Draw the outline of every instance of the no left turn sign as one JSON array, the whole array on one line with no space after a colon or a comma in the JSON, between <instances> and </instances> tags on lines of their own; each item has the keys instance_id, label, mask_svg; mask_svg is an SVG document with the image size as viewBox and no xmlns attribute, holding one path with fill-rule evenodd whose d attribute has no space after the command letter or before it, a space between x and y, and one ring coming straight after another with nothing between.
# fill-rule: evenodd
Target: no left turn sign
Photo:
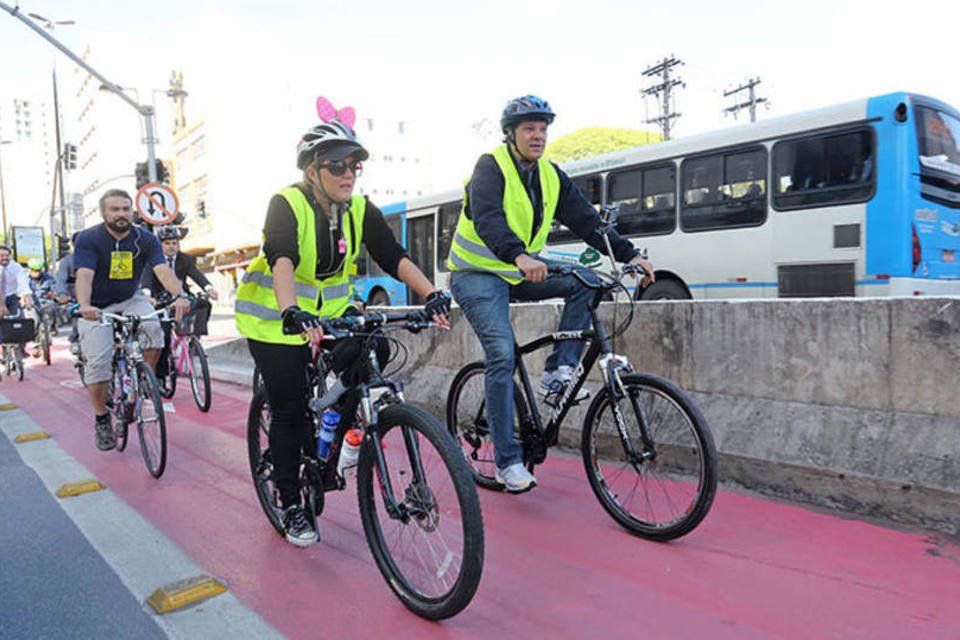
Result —
<instances>
[{"instance_id":1,"label":"no left turn sign","mask_svg":"<svg viewBox=\"0 0 960 640\"><path fill-rule=\"evenodd\" d=\"M162 225L171 223L176 217L179 211L179 201L176 194L170 186L159 183L149 183L140 188L136 195L135 206L142 219L153 225Z\"/></svg>"}]
</instances>

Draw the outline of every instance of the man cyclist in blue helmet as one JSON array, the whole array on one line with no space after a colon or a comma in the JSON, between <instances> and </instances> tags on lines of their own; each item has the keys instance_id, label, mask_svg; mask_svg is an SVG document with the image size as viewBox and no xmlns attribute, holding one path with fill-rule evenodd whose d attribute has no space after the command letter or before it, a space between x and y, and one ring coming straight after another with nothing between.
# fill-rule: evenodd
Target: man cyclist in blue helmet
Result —
<instances>
[{"instance_id":1,"label":"man cyclist in blue helmet","mask_svg":"<svg viewBox=\"0 0 960 640\"><path fill-rule=\"evenodd\" d=\"M510 493L522 493L535 487L536 479L522 464L522 448L514 439L514 336L509 317L509 300L532 301L561 297L565 300L559 331L585 330L590 326L589 305L595 293L570 275L547 278L548 261L537 255L543 248L554 218L596 249L605 250L598 214L568 177L557 165L543 158L548 126L556 117L548 102L529 94L509 101L502 111L501 124L505 144L479 158L465 190L464 202L447 263L452 272L451 292L476 333L485 352L485 398L495 455L496 478ZM558 397L570 380L584 348L582 341L560 341L546 361L541 387L548 399ZM608 235L616 258L622 262L640 265L652 275L653 268L630 242L613 231ZM654 278L650 275L641 284L646 287Z\"/></svg>"}]
</instances>

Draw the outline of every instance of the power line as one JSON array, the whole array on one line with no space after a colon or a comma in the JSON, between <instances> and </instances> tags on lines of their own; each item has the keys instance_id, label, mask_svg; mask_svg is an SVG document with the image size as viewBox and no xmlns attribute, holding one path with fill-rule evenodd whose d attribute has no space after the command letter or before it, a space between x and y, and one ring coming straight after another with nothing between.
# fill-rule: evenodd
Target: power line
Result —
<instances>
[{"instance_id":1,"label":"power line","mask_svg":"<svg viewBox=\"0 0 960 640\"><path fill-rule=\"evenodd\" d=\"M640 91L643 96L653 96L657 101L660 112L659 117L646 119L646 124L657 123L662 131L663 140L669 140L672 124L681 114L674 111L671 99L674 87L685 87L685 83L679 78L671 78L672 69L677 66L683 64L681 60L672 55L645 70L642 75L653 79L654 84Z\"/></svg>"},{"instance_id":2,"label":"power line","mask_svg":"<svg viewBox=\"0 0 960 640\"><path fill-rule=\"evenodd\" d=\"M755 87L761 83L760 77L756 77L747 81L735 89L724 92L724 97L728 97L744 91L748 91L748 97L746 101L734 104L724 109L724 116L731 112L736 120L739 110L749 107L750 119L751 123L756 121L756 105L763 103L767 103L767 107L769 107L768 99L756 96Z\"/></svg>"}]
</instances>

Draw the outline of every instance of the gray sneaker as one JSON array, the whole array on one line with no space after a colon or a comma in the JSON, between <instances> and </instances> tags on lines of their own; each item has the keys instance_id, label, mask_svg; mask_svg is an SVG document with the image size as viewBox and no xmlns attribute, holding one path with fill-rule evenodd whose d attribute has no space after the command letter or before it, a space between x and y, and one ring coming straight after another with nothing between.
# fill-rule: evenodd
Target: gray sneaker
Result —
<instances>
[{"instance_id":1,"label":"gray sneaker","mask_svg":"<svg viewBox=\"0 0 960 640\"><path fill-rule=\"evenodd\" d=\"M95 423L95 443L97 448L103 451L108 451L116 448L116 437L111 422L111 417L109 413L102 419L98 418Z\"/></svg>"},{"instance_id":2,"label":"gray sneaker","mask_svg":"<svg viewBox=\"0 0 960 640\"><path fill-rule=\"evenodd\" d=\"M536 478L526 469L522 463L515 463L504 469L496 468L495 475L495 480L499 483L503 485L508 492L516 494L522 493L533 489L536 485Z\"/></svg>"},{"instance_id":3,"label":"gray sneaker","mask_svg":"<svg viewBox=\"0 0 960 640\"><path fill-rule=\"evenodd\" d=\"M282 521L285 531L285 536L288 542L299 547L307 547L317 542L319 537L317 532L312 524L309 520L302 506L298 504L289 507L285 509L282 515Z\"/></svg>"}]
</instances>

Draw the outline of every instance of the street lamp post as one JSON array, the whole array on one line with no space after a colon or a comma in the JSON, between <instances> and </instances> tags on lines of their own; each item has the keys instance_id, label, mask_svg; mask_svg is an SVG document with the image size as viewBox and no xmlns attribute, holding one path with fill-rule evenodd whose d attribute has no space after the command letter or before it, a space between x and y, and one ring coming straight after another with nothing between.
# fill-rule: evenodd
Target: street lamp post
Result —
<instances>
[{"instance_id":1,"label":"street lamp post","mask_svg":"<svg viewBox=\"0 0 960 640\"><path fill-rule=\"evenodd\" d=\"M0 162L0 209L2 209L2 222L3 226L2 231L5 242L7 238L7 218L5 202L5 197L6 195L3 182L2 166L2 162ZM13 141L5 140L0 140L0 146L9 144Z\"/></svg>"},{"instance_id":2,"label":"street lamp post","mask_svg":"<svg viewBox=\"0 0 960 640\"><path fill-rule=\"evenodd\" d=\"M39 26L19 12L19 7L12 7L0 0L0 9L5 10L13 16L23 22L74 62L88 72L136 110L145 119L146 143L147 147L149 176L152 181L156 181L156 175L154 142L154 110L152 106L139 104L123 91L122 87L110 81Z\"/></svg>"}]
</instances>

